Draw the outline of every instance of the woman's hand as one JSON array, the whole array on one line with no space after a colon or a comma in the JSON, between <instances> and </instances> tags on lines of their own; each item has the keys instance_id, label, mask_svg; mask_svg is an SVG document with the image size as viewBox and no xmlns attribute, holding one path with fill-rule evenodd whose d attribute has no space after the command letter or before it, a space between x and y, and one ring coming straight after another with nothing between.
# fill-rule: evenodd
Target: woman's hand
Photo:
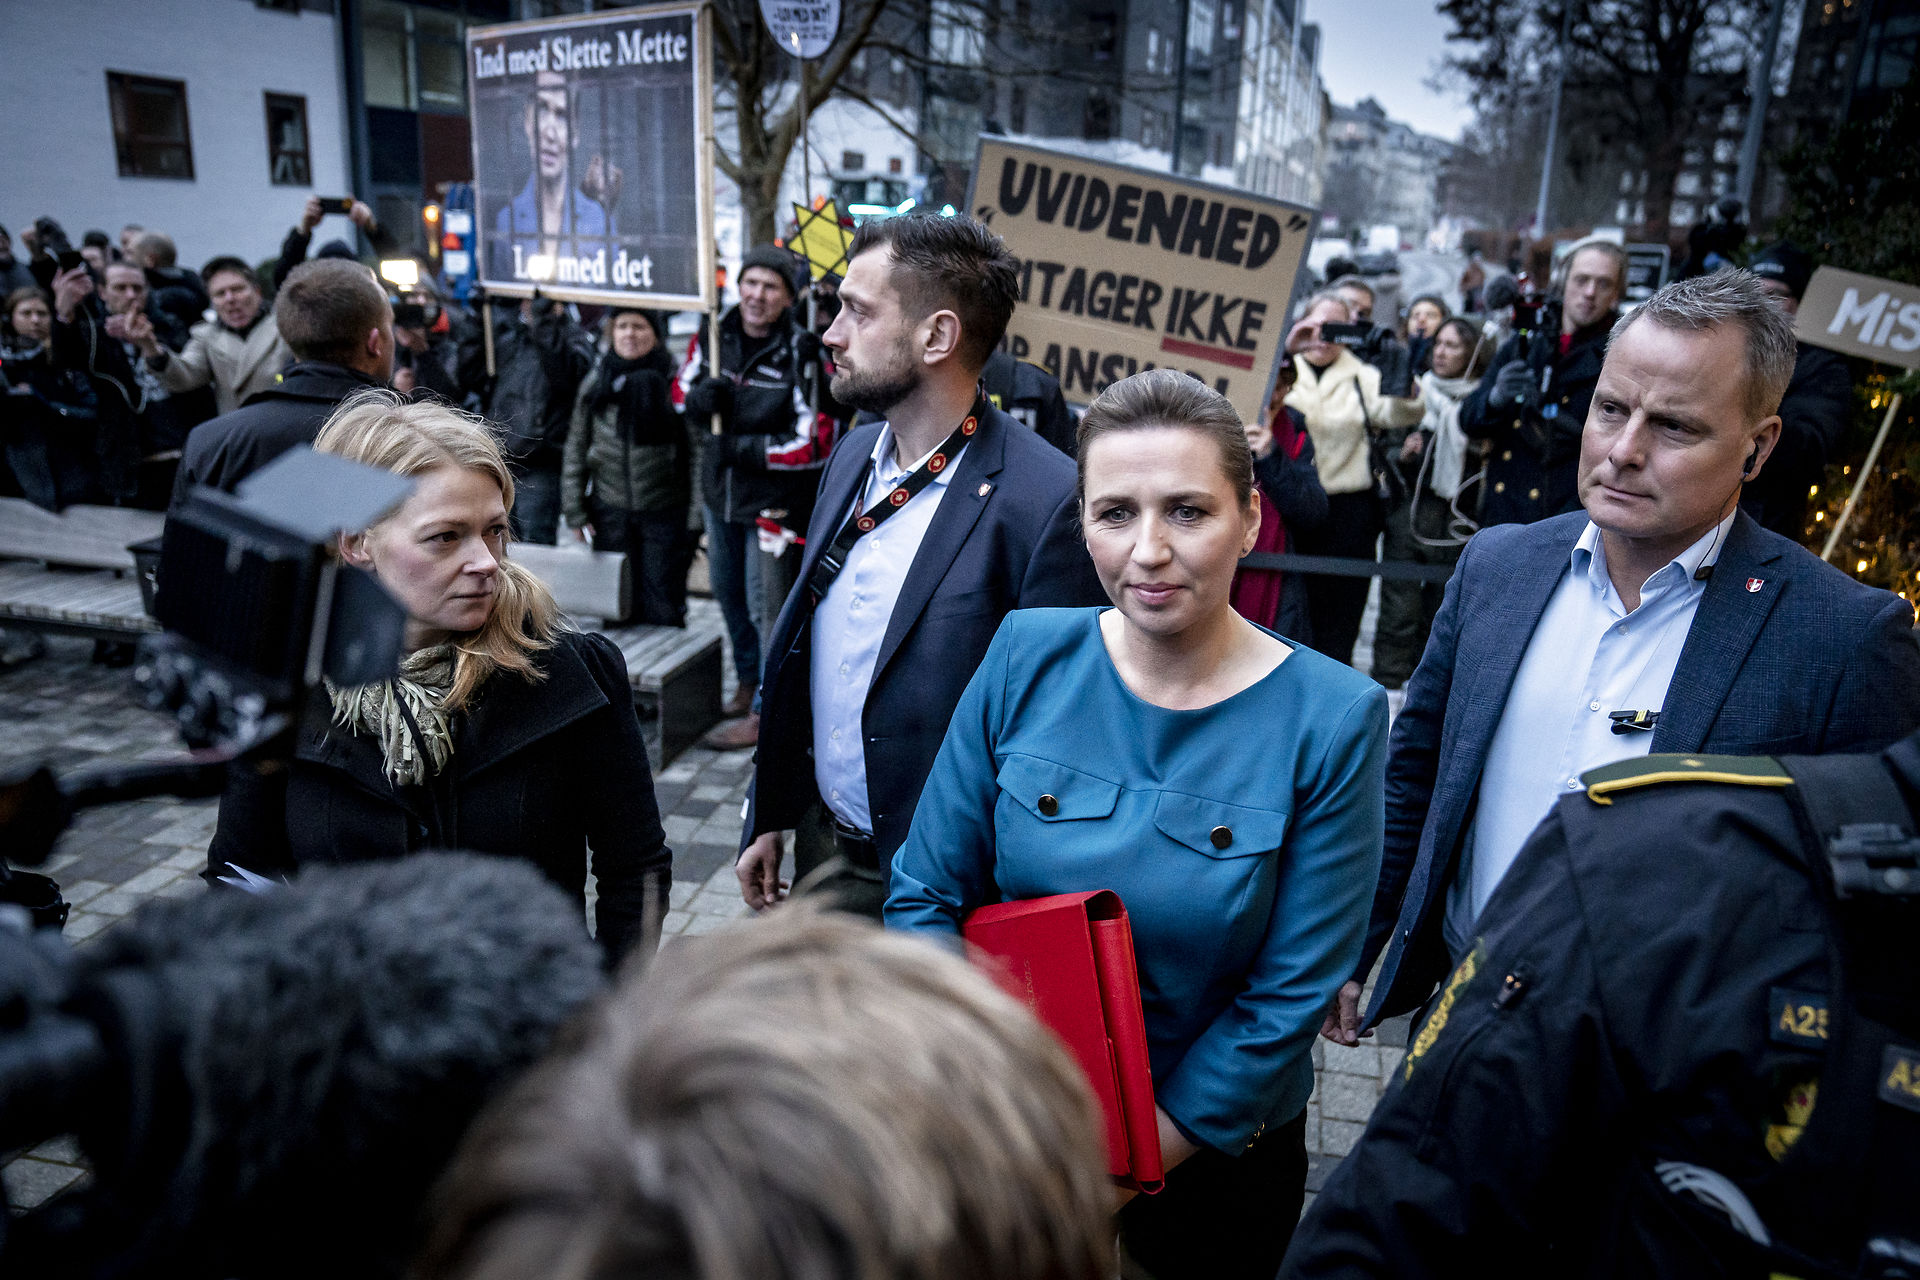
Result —
<instances>
[{"instance_id":1,"label":"woman's hand","mask_svg":"<svg viewBox=\"0 0 1920 1280\"><path fill-rule=\"evenodd\" d=\"M1293 326L1288 335L1285 348L1287 354L1299 354L1307 348L1321 341L1320 330L1320 321L1307 316Z\"/></svg>"},{"instance_id":2,"label":"woman's hand","mask_svg":"<svg viewBox=\"0 0 1920 1280\"><path fill-rule=\"evenodd\" d=\"M1373 1031L1360 1029L1361 1019L1359 1004L1362 987L1358 981L1348 980L1338 991L1321 1027L1322 1036L1332 1042L1350 1047L1357 1046L1361 1038L1372 1037Z\"/></svg>"},{"instance_id":3,"label":"woman's hand","mask_svg":"<svg viewBox=\"0 0 1920 1280\"><path fill-rule=\"evenodd\" d=\"M1250 450L1256 457L1264 458L1270 455L1274 446L1274 438L1270 423L1263 418L1246 424L1245 431Z\"/></svg>"},{"instance_id":4,"label":"woman's hand","mask_svg":"<svg viewBox=\"0 0 1920 1280\"><path fill-rule=\"evenodd\" d=\"M1401 462L1411 462L1418 458L1424 448L1424 440L1423 433L1416 431L1409 433L1400 449L1399 457Z\"/></svg>"},{"instance_id":5,"label":"woman's hand","mask_svg":"<svg viewBox=\"0 0 1920 1280\"><path fill-rule=\"evenodd\" d=\"M576 541L590 544L595 535L592 524L589 524L573 528L572 532Z\"/></svg>"},{"instance_id":6,"label":"woman's hand","mask_svg":"<svg viewBox=\"0 0 1920 1280\"><path fill-rule=\"evenodd\" d=\"M1156 1106L1156 1116L1163 1174L1196 1153L1200 1148L1188 1139L1163 1109ZM1114 1209L1116 1213L1140 1193L1137 1189L1115 1185Z\"/></svg>"}]
</instances>

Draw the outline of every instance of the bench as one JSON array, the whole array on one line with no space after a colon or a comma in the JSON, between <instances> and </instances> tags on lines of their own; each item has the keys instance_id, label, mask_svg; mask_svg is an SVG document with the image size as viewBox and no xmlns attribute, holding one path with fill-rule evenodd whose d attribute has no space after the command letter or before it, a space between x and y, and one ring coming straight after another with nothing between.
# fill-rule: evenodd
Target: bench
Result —
<instances>
[{"instance_id":1,"label":"bench","mask_svg":"<svg viewBox=\"0 0 1920 1280\"><path fill-rule=\"evenodd\" d=\"M0 498L0 558L10 562L0 564L0 624L98 638L127 638L158 630L158 624L146 613L131 544L160 536L164 520L162 513L123 508L76 505L54 514L20 498Z\"/></svg>"},{"instance_id":2,"label":"bench","mask_svg":"<svg viewBox=\"0 0 1920 1280\"><path fill-rule=\"evenodd\" d=\"M605 634L622 650L637 701L651 708L656 717L659 731L659 768L667 763L723 718L722 700L723 656L721 635L688 627L639 626L607 630Z\"/></svg>"},{"instance_id":3,"label":"bench","mask_svg":"<svg viewBox=\"0 0 1920 1280\"><path fill-rule=\"evenodd\" d=\"M690 629L653 626L618 627L631 611L631 567L625 553L589 551L585 548L514 543L509 556L544 581L564 611L582 628L602 631L622 649L637 704L651 711L659 729L658 756L662 766L722 718L722 644L719 634Z\"/></svg>"}]
</instances>

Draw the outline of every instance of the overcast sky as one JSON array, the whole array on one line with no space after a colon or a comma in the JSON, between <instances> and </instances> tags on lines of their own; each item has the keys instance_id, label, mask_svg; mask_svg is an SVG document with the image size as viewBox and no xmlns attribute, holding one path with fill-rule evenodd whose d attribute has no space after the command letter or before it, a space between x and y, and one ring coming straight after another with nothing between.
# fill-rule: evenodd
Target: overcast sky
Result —
<instances>
[{"instance_id":1,"label":"overcast sky","mask_svg":"<svg viewBox=\"0 0 1920 1280\"><path fill-rule=\"evenodd\" d=\"M1444 39L1449 23L1437 12L1433 0L1305 0L1304 18L1322 27L1321 71L1328 92L1337 104L1351 106L1367 96L1375 97L1393 118L1407 122L1419 131L1456 141L1472 113L1460 97L1437 94L1425 85L1448 48Z\"/></svg>"}]
</instances>

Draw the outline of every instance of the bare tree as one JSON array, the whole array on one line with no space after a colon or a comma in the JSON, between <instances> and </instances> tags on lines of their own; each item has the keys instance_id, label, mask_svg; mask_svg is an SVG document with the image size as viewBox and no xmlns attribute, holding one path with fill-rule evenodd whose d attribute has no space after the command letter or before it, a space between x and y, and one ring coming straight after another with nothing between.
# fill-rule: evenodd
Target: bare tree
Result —
<instances>
[{"instance_id":1,"label":"bare tree","mask_svg":"<svg viewBox=\"0 0 1920 1280\"><path fill-rule=\"evenodd\" d=\"M1511 112L1547 84L1562 56L1567 62L1568 147L1559 161L1591 186L1603 187L1622 170L1645 170L1644 225L1649 239L1667 239L1676 180L1686 164L1689 146L1709 141L1725 107L1745 100L1745 67L1763 23L1764 0L1441 0L1439 8L1454 24L1447 38L1466 46L1450 60L1474 88L1477 103L1486 111ZM1558 47L1563 21L1567 35L1565 49ZM1605 174L1582 173L1583 168L1604 169Z\"/></svg>"}]
</instances>

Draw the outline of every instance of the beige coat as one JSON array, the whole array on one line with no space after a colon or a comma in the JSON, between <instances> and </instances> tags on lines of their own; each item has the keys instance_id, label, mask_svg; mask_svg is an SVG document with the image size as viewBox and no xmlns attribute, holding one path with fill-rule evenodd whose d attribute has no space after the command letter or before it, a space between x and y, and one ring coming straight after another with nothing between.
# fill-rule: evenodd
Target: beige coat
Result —
<instances>
[{"instance_id":1,"label":"beige coat","mask_svg":"<svg viewBox=\"0 0 1920 1280\"><path fill-rule=\"evenodd\" d=\"M225 414L242 405L249 396L275 385L283 368L296 357L278 332L274 317L269 313L244 337L211 319L192 326L186 347L168 357L157 373L170 392L185 392L213 383L218 413Z\"/></svg>"},{"instance_id":2,"label":"beige coat","mask_svg":"<svg viewBox=\"0 0 1920 1280\"><path fill-rule=\"evenodd\" d=\"M1373 484L1366 431L1413 426L1421 421L1425 409L1420 399L1381 396L1379 372L1342 348L1336 360L1317 375L1302 357L1296 357L1297 382L1284 402L1304 415L1314 447L1316 465L1324 490L1330 495L1362 492Z\"/></svg>"}]
</instances>

